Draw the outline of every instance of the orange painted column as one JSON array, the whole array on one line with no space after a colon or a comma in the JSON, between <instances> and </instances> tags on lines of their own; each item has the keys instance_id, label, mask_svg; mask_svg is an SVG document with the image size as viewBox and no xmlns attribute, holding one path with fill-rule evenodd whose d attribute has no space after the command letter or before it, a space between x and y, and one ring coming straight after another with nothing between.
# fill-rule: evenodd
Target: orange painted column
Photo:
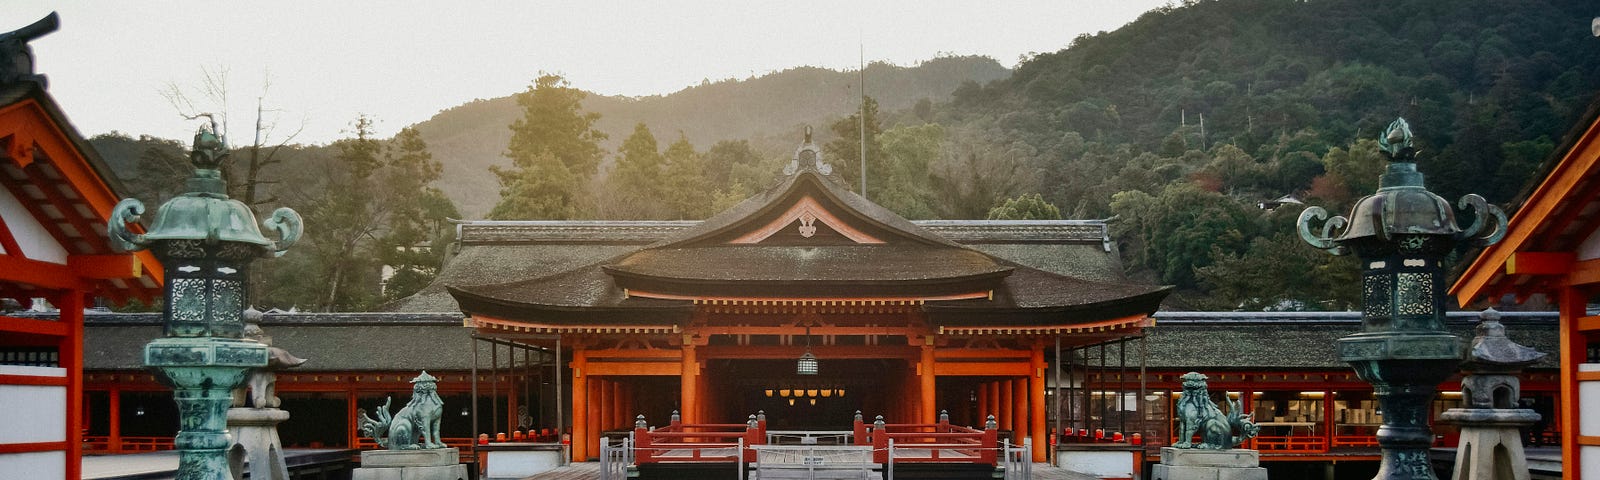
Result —
<instances>
[{"instance_id":1,"label":"orange painted column","mask_svg":"<svg viewBox=\"0 0 1600 480\"><path fill-rule=\"evenodd\" d=\"M980 427L983 426L988 415L992 413L990 410L991 406L990 400L991 382L985 382L978 385L978 418L972 424Z\"/></svg>"},{"instance_id":2,"label":"orange painted column","mask_svg":"<svg viewBox=\"0 0 1600 480\"><path fill-rule=\"evenodd\" d=\"M1002 380L996 386L999 391L999 401L997 407L998 421L1000 430L1013 430L1014 410L1013 396L1014 392L1012 380Z\"/></svg>"},{"instance_id":3,"label":"orange painted column","mask_svg":"<svg viewBox=\"0 0 1600 480\"><path fill-rule=\"evenodd\" d=\"M680 410L681 422L686 423L694 423L700 421L697 416L699 407L698 362L694 345L686 341L682 347L680 385L681 406Z\"/></svg>"},{"instance_id":4,"label":"orange painted column","mask_svg":"<svg viewBox=\"0 0 1600 480\"><path fill-rule=\"evenodd\" d=\"M989 408L985 415L987 421L987 415L994 415L998 423L1005 416L1001 414L1003 407L1001 392L1003 384L998 381L992 381L987 384L989 399Z\"/></svg>"},{"instance_id":5,"label":"orange painted column","mask_svg":"<svg viewBox=\"0 0 1600 480\"><path fill-rule=\"evenodd\" d=\"M120 453L121 449L120 407L121 403L120 396L120 389L112 387L108 393L109 403L109 415L108 450L114 453Z\"/></svg>"},{"instance_id":6,"label":"orange painted column","mask_svg":"<svg viewBox=\"0 0 1600 480\"><path fill-rule=\"evenodd\" d=\"M605 386L609 381L604 378L594 378L589 381L589 422L589 436L587 440L590 448L594 448L595 457L600 453L600 434L605 428L605 424L601 424L605 419L606 410L611 410L606 407Z\"/></svg>"},{"instance_id":7,"label":"orange painted column","mask_svg":"<svg viewBox=\"0 0 1600 480\"><path fill-rule=\"evenodd\" d=\"M1035 345L1032 351L1031 360L1031 375L1029 385L1030 436L1033 441L1033 462L1048 462L1048 437L1046 433L1045 408L1045 365L1042 345Z\"/></svg>"},{"instance_id":8,"label":"orange painted column","mask_svg":"<svg viewBox=\"0 0 1600 480\"><path fill-rule=\"evenodd\" d=\"M610 395L612 399L611 411L612 413L607 428L612 428L625 430L629 428L630 423L625 420L626 416L625 399L624 393L625 389L623 383L619 381L613 381Z\"/></svg>"},{"instance_id":9,"label":"orange painted column","mask_svg":"<svg viewBox=\"0 0 1600 480\"><path fill-rule=\"evenodd\" d=\"M65 469L66 478L72 479L81 478L82 454L82 411L83 389L82 375L84 292L73 290L62 292L58 305L60 313L58 319L66 328L66 336L61 339L58 351L58 363L66 372L67 383L65 413L66 442Z\"/></svg>"},{"instance_id":10,"label":"orange painted column","mask_svg":"<svg viewBox=\"0 0 1600 480\"><path fill-rule=\"evenodd\" d=\"M1582 461L1579 429L1581 417L1577 375L1577 369L1587 356L1584 333L1578 329L1579 319L1586 315L1587 297L1582 289L1567 287L1559 291L1559 320L1560 396L1560 419L1562 454L1563 480L1579 480L1583 477L1580 465Z\"/></svg>"},{"instance_id":11,"label":"orange painted column","mask_svg":"<svg viewBox=\"0 0 1600 480\"><path fill-rule=\"evenodd\" d=\"M1029 400L1028 377L1020 377L1012 382L1013 392L1012 404L1013 412L1014 440L1020 445L1021 439L1029 435L1029 411L1028 406Z\"/></svg>"},{"instance_id":12,"label":"orange painted column","mask_svg":"<svg viewBox=\"0 0 1600 480\"><path fill-rule=\"evenodd\" d=\"M573 358L570 364L572 375L571 389L572 393L572 421L571 446L572 460L580 462L587 461L588 457L588 404L589 384L586 372L586 359L585 352L580 348L575 347L573 351Z\"/></svg>"},{"instance_id":13,"label":"orange painted column","mask_svg":"<svg viewBox=\"0 0 1600 480\"><path fill-rule=\"evenodd\" d=\"M517 392L519 391L515 375L512 375L507 391L507 408L505 412L507 416L507 424L509 427L507 431L508 436L513 434L509 433L518 425L517 420L517 409L519 404Z\"/></svg>"},{"instance_id":14,"label":"orange painted column","mask_svg":"<svg viewBox=\"0 0 1600 480\"><path fill-rule=\"evenodd\" d=\"M936 390L935 363L934 346L929 342L921 347L921 360L919 368L920 384L920 406L919 423L935 423L937 419Z\"/></svg>"},{"instance_id":15,"label":"orange painted column","mask_svg":"<svg viewBox=\"0 0 1600 480\"><path fill-rule=\"evenodd\" d=\"M355 419L359 411L357 404L358 398L353 387L346 391L346 397L347 407L346 418ZM352 425L348 430L346 448L357 449L359 444L359 429ZM472 432L472 436L475 438L477 434L482 432ZM476 397L471 401L476 402Z\"/></svg>"}]
</instances>

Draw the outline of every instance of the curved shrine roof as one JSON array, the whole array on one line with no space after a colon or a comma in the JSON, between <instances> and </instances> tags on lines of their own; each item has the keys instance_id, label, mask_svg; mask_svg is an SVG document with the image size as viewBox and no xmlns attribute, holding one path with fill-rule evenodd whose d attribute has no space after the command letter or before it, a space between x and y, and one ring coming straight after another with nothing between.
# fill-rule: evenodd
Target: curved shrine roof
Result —
<instances>
[{"instance_id":1,"label":"curved shrine roof","mask_svg":"<svg viewBox=\"0 0 1600 480\"><path fill-rule=\"evenodd\" d=\"M619 324L675 322L687 318L696 300L742 298L784 301L889 299L915 302L936 322L1078 322L1154 313L1169 288L1081 279L1024 266L941 237L848 190L829 177L827 165L815 161L821 150L806 142L780 183L697 225L686 226L655 243L596 262L541 276L481 285L464 285L458 279L445 285L464 312L505 319L564 324L598 323Z\"/></svg>"}]
</instances>

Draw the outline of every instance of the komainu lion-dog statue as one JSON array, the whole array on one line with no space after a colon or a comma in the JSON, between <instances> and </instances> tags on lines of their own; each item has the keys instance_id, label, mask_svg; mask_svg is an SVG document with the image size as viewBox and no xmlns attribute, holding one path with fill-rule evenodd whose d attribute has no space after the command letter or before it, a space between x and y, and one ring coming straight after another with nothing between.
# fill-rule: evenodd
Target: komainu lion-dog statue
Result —
<instances>
[{"instance_id":1,"label":"komainu lion-dog statue","mask_svg":"<svg viewBox=\"0 0 1600 480\"><path fill-rule=\"evenodd\" d=\"M413 385L413 396L408 404L392 416L389 413L392 398L387 398L383 407L373 409L377 419L368 416L364 410L358 414L360 432L374 439L379 446L391 450L409 450L447 448L439 439L440 423L443 412L442 401L436 391L437 380L425 371L411 381Z\"/></svg>"},{"instance_id":2,"label":"komainu lion-dog statue","mask_svg":"<svg viewBox=\"0 0 1600 480\"><path fill-rule=\"evenodd\" d=\"M1210 398L1205 375L1195 372L1190 372L1180 377L1183 387L1182 395L1177 404L1178 428L1177 442L1172 447L1179 448L1222 450L1235 448L1258 433L1260 428L1242 415L1242 409L1238 401L1229 399L1229 412L1225 415ZM1202 442L1192 443L1193 436L1198 433ZM1236 437L1235 430L1239 432Z\"/></svg>"}]
</instances>

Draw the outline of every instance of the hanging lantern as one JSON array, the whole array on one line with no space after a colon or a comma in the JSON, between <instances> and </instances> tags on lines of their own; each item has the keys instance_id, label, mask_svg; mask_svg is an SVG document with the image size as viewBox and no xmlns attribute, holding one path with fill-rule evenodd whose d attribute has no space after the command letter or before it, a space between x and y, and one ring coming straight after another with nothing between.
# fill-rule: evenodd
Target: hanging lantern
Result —
<instances>
[{"instance_id":1,"label":"hanging lantern","mask_svg":"<svg viewBox=\"0 0 1600 480\"><path fill-rule=\"evenodd\" d=\"M796 371L798 375L816 375L819 370L817 358L810 351L810 344L809 325L807 325L805 330L806 340L806 344L804 353L797 361Z\"/></svg>"}]
</instances>

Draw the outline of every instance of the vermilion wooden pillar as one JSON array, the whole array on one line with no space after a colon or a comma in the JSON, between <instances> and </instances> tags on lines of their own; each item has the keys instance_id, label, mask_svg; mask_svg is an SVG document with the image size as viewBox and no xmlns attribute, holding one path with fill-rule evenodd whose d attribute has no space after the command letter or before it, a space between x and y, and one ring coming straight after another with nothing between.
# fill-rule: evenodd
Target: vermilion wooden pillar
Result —
<instances>
[{"instance_id":1,"label":"vermilion wooden pillar","mask_svg":"<svg viewBox=\"0 0 1600 480\"><path fill-rule=\"evenodd\" d=\"M1048 460L1048 439L1046 435L1045 414L1045 388L1044 375L1045 365L1042 344L1035 344L1031 353L1029 389L1030 435L1033 441L1033 462L1044 462Z\"/></svg>"},{"instance_id":2,"label":"vermilion wooden pillar","mask_svg":"<svg viewBox=\"0 0 1600 480\"><path fill-rule=\"evenodd\" d=\"M587 443L588 431L587 411L588 407L588 379L585 373L586 367L586 357L581 348L574 348L572 360L570 366L572 373L572 417L571 452L573 461L587 461L588 457Z\"/></svg>"},{"instance_id":3,"label":"vermilion wooden pillar","mask_svg":"<svg viewBox=\"0 0 1600 480\"><path fill-rule=\"evenodd\" d=\"M999 415L998 421L1000 430L1015 431L1013 422L1015 417L1014 389L1012 380L1003 380L998 383L999 397L998 407Z\"/></svg>"},{"instance_id":4,"label":"vermilion wooden pillar","mask_svg":"<svg viewBox=\"0 0 1600 480\"><path fill-rule=\"evenodd\" d=\"M82 400L83 394L82 371L83 314L85 293L78 290L66 290L57 300L60 313L58 319L67 328L67 333L60 341L58 354L60 366L67 371L66 412L66 449L65 468L66 478L71 479L81 478L82 439Z\"/></svg>"},{"instance_id":5,"label":"vermilion wooden pillar","mask_svg":"<svg viewBox=\"0 0 1600 480\"><path fill-rule=\"evenodd\" d=\"M988 394L989 398L989 410L986 414L985 421L987 421L987 415L994 415L998 422L1005 418L1004 411L1004 404L1002 400L1003 395L1001 393L1003 385L1001 381L992 381L987 383Z\"/></svg>"},{"instance_id":6,"label":"vermilion wooden pillar","mask_svg":"<svg viewBox=\"0 0 1600 480\"><path fill-rule=\"evenodd\" d=\"M610 428L625 429L625 415L623 387L622 381L614 381L610 383L612 388L609 394L612 400L610 409L611 414L608 418L606 428Z\"/></svg>"},{"instance_id":7,"label":"vermilion wooden pillar","mask_svg":"<svg viewBox=\"0 0 1600 480\"><path fill-rule=\"evenodd\" d=\"M121 449L120 408L120 389L113 386L108 393L109 416L108 417L109 424L108 439L108 449L113 453L120 453Z\"/></svg>"},{"instance_id":8,"label":"vermilion wooden pillar","mask_svg":"<svg viewBox=\"0 0 1600 480\"><path fill-rule=\"evenodd\" d=\"M610 382L601 377L595 377L590 379L588 387L590 391L586 408L589 412L588 419L588 434L585 439L587 448L596 449L591 452L597 455L599 442L604 425L602 423L607 413L606 384Z\"/></svg>"},{"instance_id":9,"label":"vermilion wooden pillar","mask_svg":"<svg viewBox=\"0 0 1600 480\"><path fill-rule=\"evenodd\" d=\"M1585 447L1580 442L1581 403L1578 389L1577 368L1587 358L1585 335L1579 327L1579 320L1586 315L1587 296L1581 288L1567 287L1561 289L1559 295L1559 328L1560 394L1559 403L1561 434L1563 480L1581 480L1582 476L1582 459L1581 450Z\"/></svg>"},{"instance_id":10,"label":"vermilion wooden pillar","mask_svg":"<svg viewBox=\"0 0 1600 480\"><path fill-rule=\"evenodd\" d=\"M680 413L682 423L694 423L700 421L697 417L699 405L699 389L697 376L698 368L695 346L686 341L682 347L680 385L681 406Z\"/></svg>"},{"instance_id":11,"label":"vermilion wooden pillar","mask_svg":"<svg viewBox=\"0 0 1600 480\"><path fill-rule=\"evenodd\" d=\"M991 410L990 393L992 386L992 382L982 382L977 386L978 408L978 417L975 422L972 422L973 425L984 425L987 416L993 413Z\"/></svg>"},{"instance_id":12,"label":"vermilion wooden pillar","mask_svg":"<svg viewBox=\"0 0 1600 480\"><path fill-rule=\"evenodd\" d=\"M936 398L935 358L933 345L929 343L921 346L921 359L918 371L920 379L920 409L918 423L934 423L938 421Z\"/></svg>"},{"instance_id":13,"label":"vermilion wooden pillar","mask_svg":"<svg viewBox=\"0 0 1600 480\"><path fill-rule=\"evenodd\" d=\"M1012 381L1013 394L1012 399L1014 439L1020 444L1022 438L1029 434L1029 411L1028 406L1029 400L1028 377L1019 377Z\"/></svg>"}]
</instances>

